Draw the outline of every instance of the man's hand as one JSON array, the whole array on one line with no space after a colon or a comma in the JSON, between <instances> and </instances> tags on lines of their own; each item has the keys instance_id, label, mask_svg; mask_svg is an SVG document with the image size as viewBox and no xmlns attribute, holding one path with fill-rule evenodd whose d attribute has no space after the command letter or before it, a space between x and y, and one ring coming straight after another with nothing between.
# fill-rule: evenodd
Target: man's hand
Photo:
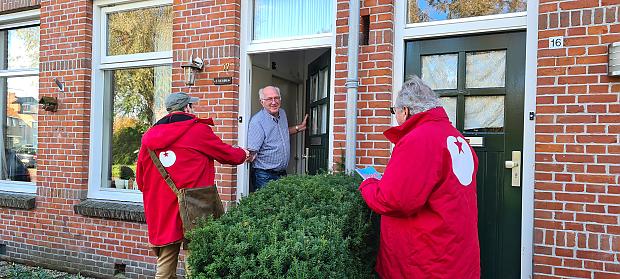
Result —
<instances>
[{"instance_id":1,"label":"man's hand","mask_svg":"<svg viewBox=\"0 0 620 279\"><path fill-rule=\"evenodd\" d=\"M297 126L297 130L299 131L303 131L307 129L307 124L308 114L306 114L303 121L298 125Z\"/></svg>"},{"instance_id":2,"label":"man's hand","mask_svg":"<svg viewBox=\"0 0 620 279\"><path fill-rule=\"evenodd\" d=\"M245 161L247 161L249 159L250 155L250 153L246 148L240 147L245 153Z\"/></svg>"},{"instance_id":3,"label":"man's hand","mask_svg":"<svg viewBox=\"0 0 620 279\"><path fill-rule=\"evenodd\" d=\"M246 162L252 163L250 162L252 162L256 159L257 155L257 153L255 152L250 152L250 153L247 159L246 158Z\"/></svg>"}]
</instances>

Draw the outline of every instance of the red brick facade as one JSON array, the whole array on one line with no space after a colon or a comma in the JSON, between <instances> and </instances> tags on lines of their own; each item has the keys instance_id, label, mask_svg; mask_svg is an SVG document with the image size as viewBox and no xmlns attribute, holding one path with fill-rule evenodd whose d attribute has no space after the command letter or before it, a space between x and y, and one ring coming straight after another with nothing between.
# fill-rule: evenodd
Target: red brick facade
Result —
<instances>
[{"instance_id":1,"label":"red brick facade","mask_svg":"<svg viewBox=\"0 0 620 279\"><path fill-rule=\"evenodd\" d=\"M392 0L374 0L372 1L362 1L360 15L369 17L370 22L368 44L360 46L358 62L360 86L358 88L357 148L356 152L357 164L386 166L390 153L390 145L382 134L391 124L391 116L388 109L391 105L392 99L392 79L394 39L393 35L394 23L394 6ZM347 0L338 0L336 30L337 34L336 43L335 87L334 100L334 149L333 153L334 161L334 168L341 164L345 147L346 103L346 89L348 54L348 13L349 8Z\"/></svg>"},{"instance_id":2,"label":"red brick facade","mask_svg":"<svg viewBox=\"0 0 620 279\"><path fill-rule=\"evenodd\" d=\"M620 79L607 77L607 44L620 40L620 0L590 0L570 1L540 0L536 104L536 152L534 213L533 274L535 278L619 278L620 270ZM0 15L40 6L40 96L59 97L59 111L54 113L39 110L39 139L36 208L30 211L0 208L0 244L5 245L7 251L0 258L110 277L120 265L125 265L125 275L131 278L154 277L155 259L147 246L145 223L88 217L75 213L74 206L87 198L89 160L92 58L93 0L0 0ZM173 0L173 92L188 92L204 100L195 108L200 116L215 118L217 134L230 144L237 144L240 70L241 0ZM393 0L363 0L360 14L369 18L368 44L360 46L358 111L357 164L384 166L390 157L390 146L381 133L393 123L388 108L391 104L394 67L403 67L404 61L393 61L395 41L395 5ZM333 168L342 163L345 142L348 23L348 0L337 0L335 57L334 128ZM237 198L236 167L218 165L216 181L228 206ZM205 69L196 77L196 85L190 88L185 85L181 67L191 55L205 59ZM548 37L565 36L565 49L548 50ZM214 86L213 77L233 76L233 85ZM54 81L54 77L62 77L68 89L59 93Z\"/></svg>"},{"instance_id":3,"label":"red brick facade","mask_svg":"<svg viewBox=\"0 0 620 279\"><path fill-rule=\"evenodd\" d=\"M0 14L3 14L10 13L22 10L26 10L31 9L40 5L41 0L4 0L0 1Z\"/></svg>"},{"instance_id":4,"label":"red brick facade","mask_svg":"<svg viewBox=\"0 0 620 279\"><path fill-rule=\"evenodd\" d=\"M540 1L539 31L537 107L536 128L536 144L534 260L534 274L539 278L559 278L566 277L591 278L620 278L620 186L620 78L607 77L608 43L620 41L620 1L599 1L581 0L577 1ZM564 49L548 49L548 37L564 36Z\"/></svg>"}]
</instances>

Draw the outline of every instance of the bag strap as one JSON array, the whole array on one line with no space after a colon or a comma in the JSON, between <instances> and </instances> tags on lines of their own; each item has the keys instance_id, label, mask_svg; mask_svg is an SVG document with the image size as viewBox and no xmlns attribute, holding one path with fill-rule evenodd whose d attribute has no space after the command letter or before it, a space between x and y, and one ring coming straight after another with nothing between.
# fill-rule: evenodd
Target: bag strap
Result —
<instances>
[{"instance_id":1,"label":"bag strap","mask_svg":"<svg viewBox=\"0 0 620 279\"><path fill-rule=\"evenodd\" d=\"M148 149L151 158L154 164L157 168L159 172L164 179L167 184L174 193L178 196L181 194L175 184L172 180L167 172L159 159L155 153L155 152L150 149Z\"/></svg>"}]
</instances>

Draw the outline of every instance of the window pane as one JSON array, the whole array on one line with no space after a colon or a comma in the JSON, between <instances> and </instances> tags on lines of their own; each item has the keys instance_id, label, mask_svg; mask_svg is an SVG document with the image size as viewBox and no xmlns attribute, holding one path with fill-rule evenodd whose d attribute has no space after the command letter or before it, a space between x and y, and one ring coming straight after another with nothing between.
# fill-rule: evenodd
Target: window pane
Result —
<instances>
[{"instance_id":1,"label":"window pane","mask_svg":"<svg viewBox=\"0 0 620 279\"><path fill-rule=\"evenodd\" d=\"M254 0L254 39L258 40L263 39L270 39L281 38L328 33L332 32L333 12L333 0Z\"/></svg>"},{"instance_id":2,"label":"window pane","mask_svg":"<svg viewBox=\"0 0 620 279\"><path fill-rule=\"evenodd\" d=\"M319 90L319 78L318 74L315 74L310 77L310 90L311 102L318 100Z\"/></svg>"},{"instance_id":3,"label":"window pane","mask_svg":"<svg viewBox=\"0 0 620 279\"><path fill-rule=\"evenodd\" d=\"M526 11L527 4L527 0L408 0L408 23L414 23L463 18L479 16L510 13Z\"/></svg>"},{"instance_id":4,"label":"window pane","mask_svg":"<svg viewBox=\"0 0 620 279\"><path fill-rule=\"evenodd\" d=\"M29 77L12 77L4 79L1 83L6 84L3 90L6 97L6 124L4 132L4 156L1 161L1 176L3 180L36 182L36 160L37 138L38 93L39 91L38 76L31 76Z\"/></svg>"},{"instance_id":5,"label":"window pane","mask_svg":"<svg viewBox=\"0 0 620 279\"><path fill-rule=\"evenodd\" d=\"M172 6L157 7L112 13L108 15L108 38L107 55L119 55L167 51L172 49Z\"/></svg>"},{"instance_id":6,"label":"window pane","mask_svg":"<svg viewBox=\"0 0 620 279\"><path fill-rule=\"evenodd\" d=\"M167 114L164 103L165 98L171 91L171 84L172 68L168 66L116 70L106 74L106 84L110 88L105 92L110 92L112 107L107 109L112 115L108 130L111 135L106 137L111 140L111 157L108 164L109 169L108 174L109 187L121 189L137 189L135 182L135 165L142 135L149 127L162 117Z\"/></svg>"},{"instance_id":7,"label":"window pane","mask_svg":"<svg viewBox=\"0 0 620 279\"><path fill-rule=\"evenodd\" d=\"M458 54L444 54L442 55L434 55L422 56L421 72L422 74L421 79L425 81L425 83L433 89L457 89L458 59Z\"/></svg>"},{"instance_id":8,"label":"window pane","mask_svg":"<svg viewBox=\"0 0 620 279\"><path fill-rule=\"evenodd\" d=\"M318 107L313 107L311 113L311 135L315 135L319 133L318 124L319 116Z\"/></svg>"},{"instance_id":9,"label":"window pane","mask_svg":"<svg viewBox=\"0 0 620 279\"><path fill-rule=\"evenodd\" d=\"M479 88L500 87L504 87L505 83L506 63L506 50L500 51L492 51L467 53L466 57L466 84L468 88Z\"/></svg>"},{"instance_id":10,"label":"window pane","mask_svg":"<svg viewBox=\"0 0 620 279\"><path fill-rule=\"evenodd\" d=\"M321 128L320 130L321 134L326 134L327 132L327 118L328 120L327 114L328 110L327 109L327 104L322 104L324 105L320 105L320 109L321 113L320 112L321 122Z\"/></svg>"},{"instance_id":11,"label":"window pane","mask_svg":"<svg viewBox=\"0 0 620 279\"><path fill-rule=\"evenodd\" d=\"M39 69L39 26L31 27L8 30L8 60L8 69Z\"/></svg>"},{"instance_id":12,"label":"window pane","mask_svg":"<svg viewBox=\"0 0 620 279\"><path fill-rule=\"evenodd\" d=\"M504 128L504 96L478 96L474 97L465 97L465 118L464 129L467 131L476 132L503 132Z\"/></svg>"},{"instance_id":13,"label":"window pane","mask_svg":"<svg viewBox=\"0 0 620 279\"><path fill-rule=\"evenodd\" d=\"M456 127L457 107L457 97L441 97L440 100L442 105L448 116L451 123L454 127Z\"/></svg>"},{"instance_id":14,"label":"window pane","mask_svg":"<svg viewBox=\"0 0 620 279\"><path fill-rule=\"evenodd\" d=\"M320 71L321 81L320 95L319 99L323 99L323 98L327 97L327 93L329 90L329 79L328 70L327 68Z\"/></svg>"}]
</instances>

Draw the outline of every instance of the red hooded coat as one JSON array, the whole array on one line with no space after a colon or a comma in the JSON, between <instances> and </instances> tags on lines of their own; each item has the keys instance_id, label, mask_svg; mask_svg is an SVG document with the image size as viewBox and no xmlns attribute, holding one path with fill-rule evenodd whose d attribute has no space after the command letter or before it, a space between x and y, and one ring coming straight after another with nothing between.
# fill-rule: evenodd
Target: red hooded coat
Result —
<instances>
[{"instance_id":1,"label":"red hooded coat","mask_svg":"<svg viewBox=\"0 0 620 279\"><path fill-rule=\"evenodd\" d=\"M179 189L211 186L214 185L214 160L224 164L238 165L245 161L245 152L240 148L236 148L224 143L215 135L210 127L213 123L212 119L200 119L191 114L181 113L172 113L163 118L143 135L141 148L139 153L136 172L136 181L140 190L142 191L150 245L163 246L183 240L183 232L176 195L166 183L152 161L147 148L154 151Z\"/></svg>"},{"instance_id":2,"label":"red hooded coat","mask_svg":"<svg viewBox=\"0 0 620 279\"><path fill-rule=\"evenodd\" d=\"M384 134L395 146L390 160L381 181L370 177L360 185L360 190L365 201L371 209L382 216L381 221L380 246L377 258L376 270L382 278L457 278L461 279L480 278L480 255L478 237L477 216L476 174L478 166L477 156L461 134L451 125L443 108L435 108L428 111L416 114L400 126L389 129Z\"/></svg>"}]
</instances>

